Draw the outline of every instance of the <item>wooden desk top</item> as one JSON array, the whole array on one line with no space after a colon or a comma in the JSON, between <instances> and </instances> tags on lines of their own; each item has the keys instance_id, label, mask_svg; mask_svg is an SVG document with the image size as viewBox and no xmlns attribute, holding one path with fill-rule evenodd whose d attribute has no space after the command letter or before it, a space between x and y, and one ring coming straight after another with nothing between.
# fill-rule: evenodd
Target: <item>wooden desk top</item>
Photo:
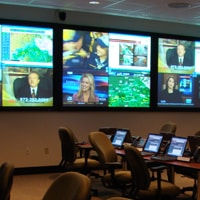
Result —
<instances>
[{"instance_id":1,"label":"wooden desk top","mask_svg":"<svg viewBox=\"0 0 200 200\"><path fill-rule=\"evenodd\" d=\"M179 166L179 167L181 166L187 168L193 169L199 171L200 171L200 163L192 162L176 161L160 161L151 159L151 156L144 156L144 159L150 160L156 162L162 163L168 165L175 166ZM123 156L125 155L125 151L122 149L115 149L115 151L118 155Z\"/></svg>"},{"instance_id":2,"label":"wooden desk top","mask_svg":"<svg viewBox=\"0 0 200 200\"><path fill-rule=\"evenodd\" d=\"M92 149L93 148L90 143L77 143L76 145L82 149Z\"/></svg>"}]
</instances>

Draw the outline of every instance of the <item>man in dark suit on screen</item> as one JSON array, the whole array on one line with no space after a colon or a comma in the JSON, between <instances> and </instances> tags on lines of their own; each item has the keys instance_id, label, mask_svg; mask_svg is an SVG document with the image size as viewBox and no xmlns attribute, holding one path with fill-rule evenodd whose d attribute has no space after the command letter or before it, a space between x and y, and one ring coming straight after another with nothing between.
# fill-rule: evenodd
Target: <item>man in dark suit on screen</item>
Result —
<instances>
[{"instance_id":1,"label":"man in dark suit on screen","mask_svg":"<svg viewBox=\"0 0 200 200\"><path fill-rule=\"evenodd\" d=\"M179 44L176 49L169 49L167 53L168 54L167 57L167 63L169 67L170 65L170 67L174 65L175 66L193 66L194 64L194 56L190 51L189 53L189 48L187 51L186 48L183 44Z\"/></svg>"},{"instance_id":2,"label":"man in dark suit on screen","mask_svg":"<svg viewBox=\"0 0 200 200\"><path fill-rule=\"evenodd\" d=\"M49 88L42 88L40 84L40 76L37 72L33 71L28 75L27 80L27 84L24 85L18 90L16 98L18 99L21 98L49 98L48 89Z\"/></svg>"}]
</instances>

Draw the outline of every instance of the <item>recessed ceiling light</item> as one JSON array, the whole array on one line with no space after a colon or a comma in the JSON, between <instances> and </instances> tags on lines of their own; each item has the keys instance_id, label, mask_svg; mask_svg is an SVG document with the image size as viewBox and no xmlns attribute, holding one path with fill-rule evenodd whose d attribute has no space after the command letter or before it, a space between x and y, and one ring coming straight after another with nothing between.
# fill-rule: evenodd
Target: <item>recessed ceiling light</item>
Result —
<instances>
[{"instance_id":1,"label":"recessed ceiling light","mask_svg":"<svg viewBox=\"0 0 200 200\"><path fill-rule=\"evenodd\" d=\"M169 2L168 7L173 8L187 8L191 7L191 4L183 2L173 2L175 3L170 3Z\"/></svg>"},{"instance_id":2,"label":"recessed ceiling light","mask_svg":"<svg viewBox=\"0 0 200 200\"><path fill-rule=\"evenodd\" d=\"M89 4L95 5L100 4L100 3L101 2L97 1L93 0L95 1L89 1Z\"/></svg>"}]
</instances>

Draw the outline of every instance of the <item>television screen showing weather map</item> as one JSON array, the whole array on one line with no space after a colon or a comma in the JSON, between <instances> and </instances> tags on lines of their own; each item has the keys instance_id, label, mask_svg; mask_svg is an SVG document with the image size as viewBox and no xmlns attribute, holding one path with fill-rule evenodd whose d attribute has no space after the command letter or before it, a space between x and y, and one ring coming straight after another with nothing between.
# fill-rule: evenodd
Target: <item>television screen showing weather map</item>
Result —
<instances>
[{"instance_id":1,"label":"television screen showing weather map","mask_svg":"<svg viewBox=\"0 0 200 200\"><path fill-rule=\"evenodd\" d=\"M99 32L74 29L63 29L63 57L62 102L63 107L85 107L89 106L96 107L103 107L118 108L122 107L135 108L146 108L150 107L150 87L151 81L150 77L151 69L151 36L147 35L131 34L107 32Z\"/></svg>"},{"instance_id":2,"label":"television screen showing weather map","mask_svg":"<svg viewBox=\"0 0 200 200\"><path fill-rule=\"evenodd\" d=\"M1 97L1 103L2 107L52 107L53 105L53 36L53 28L39 27L24 26L14 25L0 25L1 42L0 49L1 49L0 60L1 65L0 72L0 78L2 90Z\"/></svg>"}]
</instances>

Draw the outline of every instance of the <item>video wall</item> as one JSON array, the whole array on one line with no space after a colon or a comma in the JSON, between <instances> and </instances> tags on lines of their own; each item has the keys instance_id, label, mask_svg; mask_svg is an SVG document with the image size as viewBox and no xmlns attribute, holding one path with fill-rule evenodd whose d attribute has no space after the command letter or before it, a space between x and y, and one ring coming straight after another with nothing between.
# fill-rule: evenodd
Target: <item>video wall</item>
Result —
<instances>
[{"instance_id":1,"label":"video wall","mask_svg":"<svg viewBox=\"0 0 200 200\"><path fill-rule=\"evenodd\" d=\"M150 86L151 80L150 76L151 70L151 36L147 35L129 34L123 33L87 31L71 29L63 29L63 75L62 92L63 98L62 105L65 107L83 107L87 106L98 107L110 107L117 108L121 107L138 108L146 108L150 107Z\"/></svg>"},{"instance_id":2,"label":"video wall","mask_svg":"<svg viewBox=\"0 0 200 200\"><path fill-rule=\"evenodd\" d=\"M200 42L196 40L187 40L171 38L165 38L159 37L158 40L158 92L157 107L176 107L187 108L191 107L198 108L200 105L200 86L199 82L200 74Z\"/></svg>"},{"instance_id":3,"label":"video wall","mask_svg":"<svg viewBox=\"0 0 200 200\"><path fill-rule=\"evenodd\" d=\"M172 35L135 31L119 30L62 24L48 24L36 22L26 22L18 21L0 20L0 110L50 110L63 111L72 110L121 111L135 110L156 111L164 110L169 111L200 111L200 38L186 36Z\"/></svg>"},{"instance_id":4,"label":"video wall","mask_svg":"<svg viewBox=\"0 0 200 200\"><path fill-rule=\"evenodd\" d=\"M2 107L53 107L53 28L47 27L36 27L30 26L14 25L2 24L0 27L0 35L1 39L0 48L0 62L1 66L0 70L1 90L0 103Z\"/></svg>"}]
</instances>

